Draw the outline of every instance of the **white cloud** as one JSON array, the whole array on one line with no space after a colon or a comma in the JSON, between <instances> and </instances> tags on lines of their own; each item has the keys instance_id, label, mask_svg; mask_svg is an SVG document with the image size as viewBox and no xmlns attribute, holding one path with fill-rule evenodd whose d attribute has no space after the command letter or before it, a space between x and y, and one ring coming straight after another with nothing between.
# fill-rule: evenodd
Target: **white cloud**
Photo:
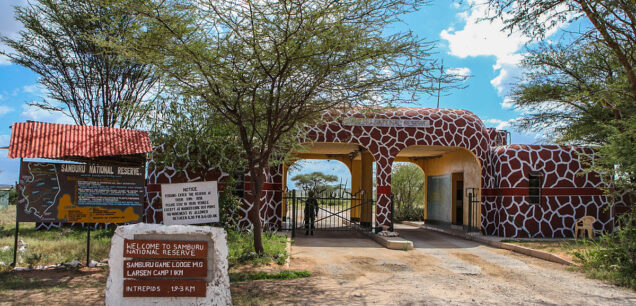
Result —
<instances>
[{"instance_id":1,"label":"white cloud","mask_svg":"<svg viewBox=\"0 0 636 306\"><path fill-rule=\"evenodd\" d=\"M8 57L4 56L5 55L0 55L0 66L5 65L10 65L11 63Z\"/></svg>"},{"instance_id":2,"label":"white cloud","mask_svg":"<svg viewBox=\"0 0 636 306\"><path fill-rule=\"evenodd\" d=\"M13 111L14 109L8 106L4 105L0 105L0 116L2 116L8 113Z\"/></svg>"},{"instance_id":3,"label":"white cloud","mask_svg":"<svg viewBox=\"0 0 636 306\"><path fill-rule=\"evenodd\" d=\"M484 56L494 56L497 62L492 69L499 73L490 83L497 91L499 96L506 97L509 93L514 81L522 74L519 64L524 55L519 53L523 46L530 42L530 38L520 32L502 31L504 25L500 18L492 21L484 20L493 11L489 11L487 5L479 4L477 0L468 0L467 10L457 14L458 18L466 24L460 29L450 27L440 32L440 37L448 42L449 54L461 58ZM558 31L560 27L556 26L548 31L546 38ZM504 100L501 104L503 108L508 108L512 105Z\"/></svg>"},{"instance_id":4,"label":"white cloud","mask_svg":"<svg viewBox=\"0 0 636 306\"><path fill-rule=\"evenodd\" d=\"M470 76L471 71L469 68L465 67L461 67L459 68L451 68L447 69L446 73L456 75L462 77L466 77Z\"/></svg>"},{"instance_id":5,"label":"white cloud","mask_svg":"<svg viewBox=\"0 0 636 306\"><path fill-rule=\"evenodd\" d=\"M508 98L504 98L504 100L500 104L503 110L504 109L512 109L514 107L514 103L512 99Z\"/></svg>"},{"instance_id":6,"label":"white cloud","mask_svg":"<svg viewBox=\"0 0 636 306\"><path fill-rule=\"evenodd\" d=\"M514 119L508 120L506 121L498 119L488 119L484 121L491 126L495 126L496 129L500 130L504 130L509 127L510 127L511 123Z\"/></svg>"},{"instance_id":7,"label":"white cloud","mask_svg":"<svg viewBox=\"0 0 636 306\"><path fill-rule=\"evenodd\" d=\"M14 6L22 6L28 3L26 0L4 0L0 2L0 35L9 37L10 38L16 38L19 30L21 30L23 25L14 19ZM11 63L6 56L0 55L0 65L10 65ZM8 49L4 44L0 44L0 50L5 51Z\"/></svg>"},{"instance_id":8,"label":"white cloud","mask_svg":"<svg viewBox=\"0 0 636 306\"><path fill-rule=\"evenodd\" d=\"M513 54L503 57L498 57L495 65L493 65L493 71L499 71L499 74L495 78L491 80L491 84L497 91L500 96L504 97L508 95L513 84L517 79L521 77L522 71L519 65L523 58L523 54Z\"/></svg>"},{"instance_id":9,"label":"white cloud","mask_svg":"<svg viewBox=\"0 0 636 306\"><path fill-rule=\"evenodd\" d=\"M529 38L518 32L510 34L502 31L504 25L501 20L487 21L481 20L488 16L489 11L486 5L472 5L468 11L458 13L459 18L465 22L464 28L460 30L453 30L453 28L442 30L440 37L449 42L450 54L462 58L480 56L494 56L501 58L508 56L518 51L523 45L529 41Z\"/></svg>"},{"instance_id":10,"label":"white cloud","mask_svg":"<svg viewBox=\"0 0 636 306\"><path fill-rule=\"evenodd\" d=\"M38 107L26 104L22 105L23 111L21 115L24 119L29 120L44 122L55 123L74 124L73 120L69 117L58 112L54 112L42 109Z\"/></svg>"},{"instance_id":11,"label":"white cloud","mask_svg":"<svg viewBox=\"0 0 636 306\"><path fill-rule=\"evenodd\" d=\"M37 95L41 95L43 91L42 87L38 84L33 84L31 85L27 85L23 87L23 91L26 93L28 93Z\"/></svg>"}]
</instances>

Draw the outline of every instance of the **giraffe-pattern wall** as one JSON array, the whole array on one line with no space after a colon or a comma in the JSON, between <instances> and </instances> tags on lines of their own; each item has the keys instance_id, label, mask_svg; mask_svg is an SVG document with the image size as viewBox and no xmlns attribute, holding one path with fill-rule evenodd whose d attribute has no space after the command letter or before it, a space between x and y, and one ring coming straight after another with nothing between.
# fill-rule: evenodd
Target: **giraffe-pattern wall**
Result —
<instances>
[{"instance_id":1,"label":"giraffe-pattern wall","mask_svg":"<svg viewBox=\"0 0 636 306\"><path fill-rule=\"evenodd\" d=\"M346 112L330 112L323 115L321 124L307 127L299 142L354 143L364 147L373 155L376 163L376 222L378 226L391 226L391 173L393 161L403 149L415 145L456 147L463 148L473 153L481 168L481 229L484 234L511 237L568 237L573 235L572 229L575 221L585 215L593 215L600 221L595 224L596 230L608 230L612 228L613 219L605 209L608 201L599 188L603 187L601 180L592 173L583 174L584 168L577 153L590 151L575 147L507 145L507 132L494 129L487 129L479 118L469 111L449 109L399 108L380 112L364 112L357 110ZM147 222L161 222L160 197L156 185L163 183L172 183L202 180L222 180L229 175L218 169L211 168L196 175L175 170L173 166L157 166L152 160L149 169L147 203ZM262 206L259 213L265 229L279 229L282 221L282 167L273 167L265 176L265 182L261 196ZM528 174L531 170L543 173L541 202L537 205L528 203ZM244 204L240 209L240 226L251 227L246 213L252 208L248 173L245 177L245 196L241 199ZM421 124L385 124L387 119L391 121L401 120L409 122L416 121ZM354 119L376 120L363 123Z\"/></svg>"},{"instance_id":2,"label":"giraffe-pattern wall","mask_svg":"<svg viewBox=\"0 0 636 306\"><path fill-rule=\"evenodd\" d=\"M377 201L376 210L376 221L379 226L391 226L391 209L390 190L392 164L398 153L407 147L417 145L462 147L470 151L476 156L482 168L482 186L490 186L494 181L486 166L491 142L488 132L479 118L469 111L449 109L405 108L399 108L392 110L381 112L364 113L360 111L325 113L323 117L324 124L307 128L307 132L304 141L346 143L356 143L366 148L374 156L376 164ZM409 127L377 126L347 124L351 118L384 119L418 121L428 122L428 126Z\"/></svg>"},{"instance_id":3,"label":"giraffe-pattern wall","mask_svg":"<svg viewBox=\"0 0 636 306\"><path fill-rule=\"evenodd\" d=\"M145 222L150 223L162 223L162 211L160 185L166 184L203 181L219 181L219 191L225 190L225 181L230 175L218 166L196 171L186 171L181 169L197 168L190 166L187 153L180 157L185 163L178 167L173 164L165 165L152 159L148 163L148 170L146 191ZM260 215L265 229L272 230L279 229L282 221L280 210L282 203L282 171L277 167L265 174L265 182L261 196L261 205ZM242 228L251 228L251 223L248 218L248 212L253 205L249 184L249 174L245 173L244 196L239 199L243 204L235 213L238 219L238 226ZM165 149L163 144L154 148L154 152L160 152Z\"/></svg>"},{"instance_id":4,"label":"giraffe-pattern wall","mask_svg":"<svg viewBox=\"0 0 636 306\"><path fill-rule=\"evenodd\" d=\"M497 235L507 237L572 237L574 224L580 218L587 215L596 217L595 229L600 231L612 229L613 218L606 208L610 202L602 192L603 183L599 177L593 173L586 173L585 168L581 161L582 154L592 154L590 150L577 147L549 145L511 145L498 147L493 150L493 165L498 188L484 190L487 219L497 220L496 228L488 228ZM541 195L539 204L529 204L529 172L541 174Z\"/></svg>"}]
</instances>

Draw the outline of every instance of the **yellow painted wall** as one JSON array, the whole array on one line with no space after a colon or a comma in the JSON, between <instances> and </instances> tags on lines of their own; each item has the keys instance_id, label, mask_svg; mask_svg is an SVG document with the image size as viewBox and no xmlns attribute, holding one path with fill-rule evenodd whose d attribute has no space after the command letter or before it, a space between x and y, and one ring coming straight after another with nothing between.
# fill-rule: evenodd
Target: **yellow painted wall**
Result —
<instances>
[{"instance_id":1,"label":"yellow painted wall","mask_svg":"<svg viewBox=\"0 0 636 306\"><path fill-rule=\"evenodd\" d=\"M469 188L481 188L481 167L478 161L472 153L464 149L460 149L447 153L438 158L426 159L414 159L414 163L418 164L424 171L427 177L449 174L456 174L463 173L464 189ZM464 210L463 223L468 224L468 199L465 195L464 200ZM477 224L481 224L480 216ZM478 210L476 215L481 216ZM451 192L455 192L453 187ZM478 209L482 209L480 205Z\"/></svg>"}]
</instances>

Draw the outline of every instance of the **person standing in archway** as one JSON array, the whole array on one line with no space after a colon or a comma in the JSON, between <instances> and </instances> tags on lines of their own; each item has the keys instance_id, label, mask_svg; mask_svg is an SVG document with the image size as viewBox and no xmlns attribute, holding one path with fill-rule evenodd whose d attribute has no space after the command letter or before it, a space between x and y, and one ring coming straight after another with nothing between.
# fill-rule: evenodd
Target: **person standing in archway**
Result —
<instances>
[{"instance_id":1,"label":"person standing in archway","mask_svg":"<svg viewBox=\"0 0 636 306\"><path fill-rule=\"evenodd\" d=\"M306 234L307 236L310 231L312 236L314 234L315 224L315 218L318 213L319 209L318 202L315 196L315 191L311 189L308 193L308 197L305 203L304 214L304 219Z\"/></svg>"}]
</instances>

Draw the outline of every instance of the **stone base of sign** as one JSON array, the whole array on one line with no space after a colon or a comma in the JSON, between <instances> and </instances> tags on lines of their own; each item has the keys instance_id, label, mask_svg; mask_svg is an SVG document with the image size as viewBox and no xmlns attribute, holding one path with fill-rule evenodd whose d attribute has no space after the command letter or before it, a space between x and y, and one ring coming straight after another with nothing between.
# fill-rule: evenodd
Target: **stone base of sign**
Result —
<instances>
[{"instance_id":1,"label":"stone base of sign","mask_svg":"<svg viewBox=\"0 0 636 306\"><path fill-rule=\"evenodd\" d=\"M113 235L109 257L109 274L106 286L106 296L105 301L106 305L232 305L227 258L228 252L225 229L219 228L202 226L146 224L142 223L133 225L119 226ZM208 241L208 265L206 297L123 297L124 286L123 262L124 239L152 239L171 240Z\"/></svg>"}]
</instances>

